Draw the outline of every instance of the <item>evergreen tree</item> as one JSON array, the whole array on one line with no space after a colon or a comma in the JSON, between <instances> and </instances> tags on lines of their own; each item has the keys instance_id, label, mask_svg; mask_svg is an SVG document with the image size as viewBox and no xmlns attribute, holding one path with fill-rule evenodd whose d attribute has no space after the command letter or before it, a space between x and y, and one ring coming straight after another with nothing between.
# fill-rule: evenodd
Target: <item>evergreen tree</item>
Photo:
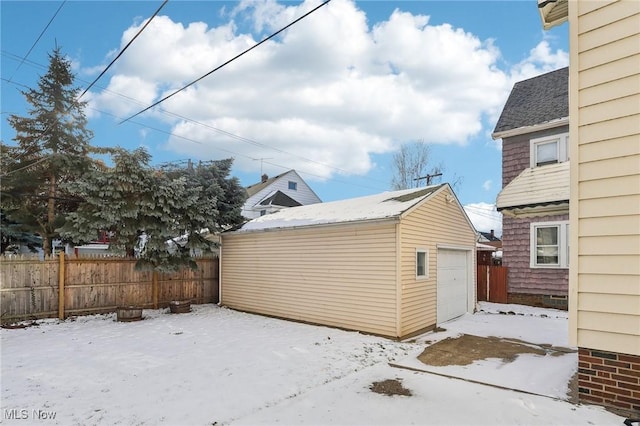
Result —
<instances>
[{"instance_id":1,"label":"evergreen tree","mask_svg":"<svg viewBox=\"0 0 640 426\"><path fill-rule=\"evenodd\" d=\"M89 156L91 149L89 142L93 133L86 128L87 120L84 113L85 103L78 100L79 89L73 87L74 79L69 62L57 47L49 57L50 61L47 73L40 78L37 89L31 89L22 92L30 106L27 117L11 115L8 122L16 131L15 141L19 144L11 149L5 146L3 157L1 185L2 189L2 208L8 219L20 225L22 230L42 236L44 253L51 254L53 238L59 237L55 229L64 224L65 214L77 208L78 201L59 189L61 184L75 180L94 164Z\"/></svg>"},{"instance_id":2,"label":"evergreen tree","mask_svg":"<svg viewBox=\"0 0 640 426\"><path fill-rule=\"evenodd\" d=\"M198 267L192 257L195 251L210 252L216 244L205 237L205 230L213 232L242 223L240 212L244 199L244 191L237 179L229 177L232 160L225 160L200 164L196 167L155 169L149 165L151 157L143 148L130 152L120 148L113 156L114 167L106 171L94 170L84 175L81 180L67 184L65 188L83 201L78 210L69 214L67 223L61 230L62 235L77 244L93 240L98 230L109 232L110 238L110 250L118 254L138 255L137 268L171 271L187 266L193 268Z\"/></svg>"}]
</instances>

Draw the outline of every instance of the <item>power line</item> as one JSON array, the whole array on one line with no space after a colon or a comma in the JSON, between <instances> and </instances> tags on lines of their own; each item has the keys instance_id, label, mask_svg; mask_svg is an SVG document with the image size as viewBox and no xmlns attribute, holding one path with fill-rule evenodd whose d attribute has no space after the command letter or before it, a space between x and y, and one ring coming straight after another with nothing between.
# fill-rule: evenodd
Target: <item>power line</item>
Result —
<instances>
[{"instance_id":1,"label":"power line","mask_svg":"<svg viewBox=\"0 0 640 426\"><path fill-rule=\"evenodd\" d=\"M149 19L144 25L136 34L118 54L107 66L100 74L81 94L78 99L82 98L82 97L106 72L120 57L127 49L132 43L144 30L160 11L166 4L170 0L165 0L162 4Z\"/></svg>"},{"instance_id":2,"label":"power line","mask_svg":"<svg viewBox=\"0 0 640 426\"><path fill-rule=\"evenodd\" d=\"M121 124L154 107L196 83L232 62L280 33L298 22L317 10L329 3L332 0L326 0L318 6L309 11L279 30L269 36L253 46L249 48L222 64L195 80L181 88L168 95L144 109L118 123Z\"/></svg>"},{"instance_id":3,"label":"power line","mask_svg":"<svg viewBox=\"0 0 640 426\"><path fill-rule=\"evenodd\" d=\"M31 52L35 47L41 38L55 18L59 12L66 2L66 0L64 0L60 5L56 11L35 41L16 69L12 75L9 79L9 83L12 80L16 73L20 68Z\"/></svg>"}]
</instances>

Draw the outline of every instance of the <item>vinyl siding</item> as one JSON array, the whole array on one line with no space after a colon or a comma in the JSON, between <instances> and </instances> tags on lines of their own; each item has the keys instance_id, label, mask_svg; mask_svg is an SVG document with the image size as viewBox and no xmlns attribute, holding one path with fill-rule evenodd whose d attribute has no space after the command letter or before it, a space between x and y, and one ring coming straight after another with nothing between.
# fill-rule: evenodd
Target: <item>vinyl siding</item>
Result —
<instances>
[{"instance_id":1,"label":"vinyl siding","mask_svg":"<svg viewBox=\"0 0 640 426\"><path fill-rule=\"evenodd\" d=\"M615 2L570 2L571 71L570 78L574 85L570 95L571 149L579 154L572 157L572 188L571 215L577 222L572 230L572 265L577 264L570 277L571 344L583 347L636 355L640 355L640 68L640 1L624 0Z\"/></svg>"},{"instance_id":2,"label":"vinyl siding","mask_svg":"<svg viewBox=\"0 0 640 426\"><path fill-rule=\"evenodd\" d=\"M475 245L475 232L468 223L465 216L457 202L448 203L445 198L452 195L447 189L435 194L432 199L416 208L404 217L400 224L401 256L401 284L402 288L401 307L401 333L403 336L436 325L437 281L437 246L442 244L473 249ZM426 248L429 252L429 278L416 280L416 252L417 248Z\"/></svg>"},{"instance_id":3,"label":"vinyl siding","mask_svg":"<svg viewBox=\"0 0 640 426\"><path fill-rule=\"evenodd\" d=\"M396 226L394 222L373 224L317 226L306 229L293 229L231 234L223 234L222 241L221 270L222 304L236 309L377 334L397 338L396 322Z\"/></svg>"}]
</instances>

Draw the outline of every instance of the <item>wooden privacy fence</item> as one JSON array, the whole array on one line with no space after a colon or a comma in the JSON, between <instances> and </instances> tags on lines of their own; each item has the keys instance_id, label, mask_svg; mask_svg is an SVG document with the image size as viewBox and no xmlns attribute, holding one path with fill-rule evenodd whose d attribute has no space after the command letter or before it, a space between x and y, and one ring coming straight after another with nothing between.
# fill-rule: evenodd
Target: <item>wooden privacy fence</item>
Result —
<instances>
[{"instance_id":1,"label":"wooden privacy fence","mask_svg":"<svg viewBox=\"0 0 640 426\"><path fill-rule=\"evenodd\" d=\"M120 306L136 306L155 309L165 307L173 300L190 300L193 304L218 303L218 275L219 261L217 257L198 258L196 262L198 266L197 270L186 269L176 273L162 273L135 270L135 259L111 258L71 258L62 254L45 260L17 258L1 258L0 263L0 319L4 323L28 319L57 317L62 319L71 315L113 312Z\"/></svg>"},{"instance_id":2,"label":"wooden privacy fence","mask_svg":"<svg viewBox=\"0 0 640 426\"><path fill-rule=\"evenodd\" d=\"M491 265L477 265L477 293L478 301L486 301L498 303L507 303L507 267Z\"/></svg>"}]
</instances>

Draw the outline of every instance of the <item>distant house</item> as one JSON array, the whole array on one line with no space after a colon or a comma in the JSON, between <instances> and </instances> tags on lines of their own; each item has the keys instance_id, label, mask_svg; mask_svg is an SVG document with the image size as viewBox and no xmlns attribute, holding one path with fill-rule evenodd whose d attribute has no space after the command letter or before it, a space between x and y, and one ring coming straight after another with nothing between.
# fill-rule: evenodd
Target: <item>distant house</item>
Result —
<instances>
[{"instance_id":1,"label":"distant house","mask_svg":"<svg viewBox=\"0 0 640 426\"><path fill-rule=\"evenodd\" d=\"M501 265L502 259L502 240L495 235L494 230L490 230L490 232L485 232L479 231L477 235L477 242L476 246L477 252L477 265Z\"/></svg>"},{"instance_id":2,"label":"distant house","mask_svg":"<svg viewBox=\"0 0 640 426\"><path fill-rule=\"evenodd\" d=\"M494 139L502 138L502 189L497 198L496 204L503 217L502 245L503 249L502 265L508 268L508 302L547 307L567 308L569 265L569 153L568 67L515 83L492 135Z\"/></svg>"},{"instance_id":3,"label":"distant house","mask_svg":"<svg viewBox=\"0 0 640 426\"><path fill-rule=\"evenodd\" d=\"M635 420L640 418L640 265L640 1L608 1L538 0L545 29L569 20L570 60L570 107L571 181L570 220L569 335L571 344L579 348L578 396L580 401L603 405Z\"/></svg>"},{"instance_id":4,"label":"distant house","mask_svg":"<svg viewBox=\"0 0 640 426\"><path fill-rule=\"evenodd\" d=\"M438 324L475 310L475 230L448 184L443 184L339 201L290 208L252 220L236 231L223 233L220 268L221 286L221 304L240 310L371 333L394 338L402 338L432 329Z\"/></svg>"},{"instance_id":5,"label":"distant house","mask_svg":"<svg viewBox=\"0 0 640 426\"><path fill-rule=\"evenodd\" d=\"M263 215L273 213L285 208L311 204L320 203L320 199L295 170L290 170L277 176L269 178L266 174L262 175L261 182L248 186L246 189L248 197L242 209L242 215L249 220Z\"/></svg>"}]
</instances>

